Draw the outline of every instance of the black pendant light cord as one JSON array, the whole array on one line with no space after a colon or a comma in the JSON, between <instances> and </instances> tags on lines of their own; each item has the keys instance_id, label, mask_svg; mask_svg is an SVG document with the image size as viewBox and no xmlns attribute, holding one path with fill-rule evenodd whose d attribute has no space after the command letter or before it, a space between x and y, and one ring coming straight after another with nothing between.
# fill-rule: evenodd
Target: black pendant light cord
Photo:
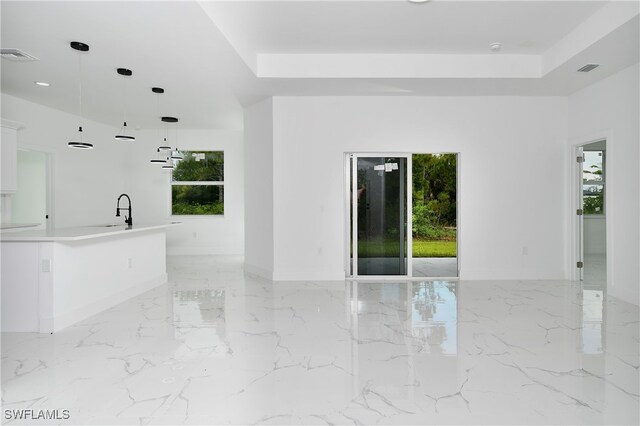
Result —
<instances>
[{"instance_id":1,"label":"black pendant light cord","mask_svg":"<svg viewBox=\"0 0 640 426\"><path fill-rule=\"evenodd\" d=\"M79 110L81 122L79 127L79 131L82 132L83 109L82 100L82 56L81 58L82 53L78 51L79 76Z\"/></svg>"},{"instance_id":2,"label":"black pendant light cord","mask_svg":"<svg viewBox=\"0 0 640 426\"><path fill-rule=\"evenodd\" d=\"M126 86L126 76L123 76L123 102L124 106L123 111L124 112L123 117L124 127L126 127L127 106Z\"/></svg>"}]
</instances>

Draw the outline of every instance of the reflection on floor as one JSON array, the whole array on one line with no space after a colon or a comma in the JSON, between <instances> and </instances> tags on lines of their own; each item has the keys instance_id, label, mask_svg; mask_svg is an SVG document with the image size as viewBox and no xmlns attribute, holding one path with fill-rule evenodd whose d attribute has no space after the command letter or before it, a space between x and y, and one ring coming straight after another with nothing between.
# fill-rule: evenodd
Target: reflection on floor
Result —
<instances>
[{"instance_id":1,"label":"reflection on floor","mask_svg":"<svg viewBox=\"0 0 640 426\"><path fill-rule=\"evenodd\" d=\"M457 258L414 258L412 260L413 268L412 277L446 277L450 278L458 276L457 265Z\"/></svg>"},{"instance_id":2,"label":"reflection on floor","mask_svg":"<svg viewBox=\"0 0 640 426\"><path fill-rule=\"evenodd\" d=\"M586 284L601 286L606 286L606 254L584 254L584 266L583 277Z\"/></svg>"},{"instance_id":3,"label":"reflection on floor","mask_svg":"<svg viewBox=\"0 0 640 426\"><path fill-rule=\"evenodd\" d=\"M2 334L2 409L68 409L71 418L54 424L574 424L639 424L639 308L597 292L585 293L579 283L543 281L449 282L442 281L385 283L355 282L301 282L279 283L243 277L240 259L182 257L169 259L170 282L54 335Z\"/></svg>"}]
</instances>

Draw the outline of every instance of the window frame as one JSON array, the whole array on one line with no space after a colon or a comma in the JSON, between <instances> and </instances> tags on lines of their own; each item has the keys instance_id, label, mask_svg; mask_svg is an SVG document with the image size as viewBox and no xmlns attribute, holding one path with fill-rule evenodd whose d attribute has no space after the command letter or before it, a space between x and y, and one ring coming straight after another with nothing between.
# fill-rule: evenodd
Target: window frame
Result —
<instances>
[{"instance_id":1,"label":"window frame","mask_svg":"<svg viewBox=\"0 0 640 426\"><path fill-rule=\"evenodd\" d=\"M225 187L226 163L225 154L225 150L215 150L207 149L205 150L191 149L178 150L181 154L187 152L191 153L195 152L204 153L208 153L221 152L223 156L223 181L173 181L173 171L172 169L169 175L168 196L168 206L169 218L190 219L200 219L223 218L226 214L226 195L223 191L223 214L206 214L202 215L194 214L173 214L173 199L172 195L173 191L173 186L221 186L224 192ZM174 167L181 160L172 160Z\"/></svg>"}]
</instances>

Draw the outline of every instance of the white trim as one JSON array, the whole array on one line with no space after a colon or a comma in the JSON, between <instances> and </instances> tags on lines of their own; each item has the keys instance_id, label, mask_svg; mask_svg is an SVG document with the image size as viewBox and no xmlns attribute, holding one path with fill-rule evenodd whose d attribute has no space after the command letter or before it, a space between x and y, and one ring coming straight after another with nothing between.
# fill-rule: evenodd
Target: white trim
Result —
<instances>
[{"instance_id":1,"label":"white trim","mask_svg":"<svg viewBox=\"0 0 640 426\"><path fill-rule=\"evenodd\" d=\"M407 217L406 223L407 223L405 236L407 240L407 251L406 255L407 263L407 277L413 277L413 253L412 248L413 244L412 227L412 210L413 200L412 196L413 190L413 184L412 177L413 173L412 164L412 159L413 155L411 152L407 157L406 173L407 173L406 203L407 205L406 209Z\"/></svg>"},{"instance_id":2,"label":"white trim","mask_svg":"<svg viewBox=\"0 0 640 426\"><path fill-rule=\"evenodd\" d=\"M351 228L350 221L350 211L351 207L350 202L350 182L349 182L351 167L351 154L347 153L344 153L344 215L343 227L344 245L343 243L344 251L344 270L345 278L351 276L350 232Z\"/></svg>"},{"instance_id":3,"label":"white trim","mask_svg":"<svg viewBox=\"0 0 640 426\"><path fill-rule=\"evenodd\" d=\"M3 118L0 118L0 126L3 127L12 129L17 130L19 130L25 127L24 123L11 120Z\"/></svg>"},{"instance_id":4,"label":"white trim","mask_svg":"<svg viewBox=\"0 0 640 426\"><path fill-rule=\"evenodd\" d=\"M385 276L371 276L349 277L346 278L347 281L370 281L375 282L382 281L386 282L388 281L395 282L400 281L404 282L409 281L413 282L436 281L460 281L460 277L421 277L399 276L383 275Z\"/></svg>"}]
</instances>

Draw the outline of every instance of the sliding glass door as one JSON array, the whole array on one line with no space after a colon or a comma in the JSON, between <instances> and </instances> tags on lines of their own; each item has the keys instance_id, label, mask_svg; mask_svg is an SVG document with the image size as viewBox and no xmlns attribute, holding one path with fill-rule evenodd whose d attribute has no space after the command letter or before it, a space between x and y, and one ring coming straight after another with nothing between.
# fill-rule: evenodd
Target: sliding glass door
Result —
<instances>
[{"instance_id":1,"label":"sliding glass door","mask_svg":"<svg viewBox=\"0 0 640 426\"><path fill-rule=\"evenodd\" d=\"M459 276L457 217L457 195L458 155L454 153L417 154L383 153L350 153L346 155L345 182L346 227L347 231L346 272L349 277L395 277L452 278Z\"/></svg>"},{"instance_id":2,"label":"sliding glass door","mask_svg":"<svg viewBox=\"0 0 640 426\"><path fill-rule=\"evenodd\" d=\"M408 256L410 241L408 234L410 217L407 204L410 181L409 169L410 157L405 155L379 156L375 154L350 154L350 217L351 221L350 252L351 276L405 276L410 269Z\"/></svg>"}]
</instances>

